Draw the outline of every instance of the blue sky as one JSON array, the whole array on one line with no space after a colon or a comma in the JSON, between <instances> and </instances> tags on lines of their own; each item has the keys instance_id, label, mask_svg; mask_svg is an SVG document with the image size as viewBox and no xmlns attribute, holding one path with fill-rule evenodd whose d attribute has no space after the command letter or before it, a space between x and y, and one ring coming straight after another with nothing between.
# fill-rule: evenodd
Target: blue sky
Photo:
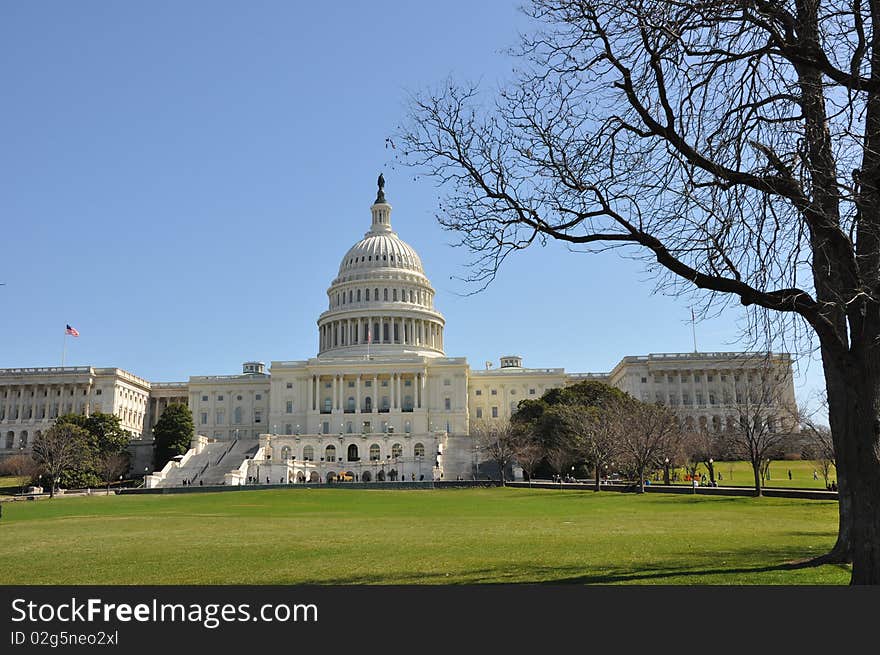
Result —
<instances>
[{"instance_id":1,"label":"blue sky","mask_svg":"<svg viewBox=\"0 0 880 655\"><path fill-rule=\"evenodd\" d=\"M306 359L316 354L318 314L326 308L326 291L346 250L368 230L377 174L384 171L395 230L419 252L437 293L436 304L447 318L446 351L480 368L504 354L521 354L527 366L606 371L626 355L693 350L688 300L650 294L654 285L638 264L613 254L573 254L559 244L533 248L508 260L496 281L479 295L455 277L465 276L468 256L435 221L441 189L396 164L385 142L405 116L407 94L453 78L479 81L489 91L510 78L515 61L503 53L529 24L513 2L451 0L443 3L173 2L114 3L80 0L0 3L0 222L3 246L0 252L0 367L60 365L65 323L75 326L82 336L68 339L67 365L117 366L154 381L184 380L190 375L237 373L244 360ZM740 350L736 310L696 325L699 350ZM822 387L820 365L802 360L796 383L800 396Z\"/></svg>"}]
</instances>

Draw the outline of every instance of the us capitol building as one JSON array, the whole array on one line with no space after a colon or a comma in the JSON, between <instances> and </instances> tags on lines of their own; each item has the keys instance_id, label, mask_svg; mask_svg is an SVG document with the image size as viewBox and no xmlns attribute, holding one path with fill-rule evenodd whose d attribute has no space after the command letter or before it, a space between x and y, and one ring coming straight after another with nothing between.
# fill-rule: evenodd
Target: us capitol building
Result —
<instances>
[{"instance_id":1,"label":"us capitol building","mask_svg":"<svg viewBox=\"0 0 880 655\"><path fill-rule=\"evenodd\" d=\"M28 450L33 440L62 413L113 412L132 435L133 474L146 475L146 486L193 484L303 483L349 476L358 481L472 478L481 459L470 433L473 423L507 420L522 399L539 398L546 390L590 379L609 383L644 401L665 403L677 411L685 424L718 431L730 427L737 406L770 369L783 388L778 415L766 418L778 430L793 429L785 407L795 405L790 355L774 354L768 359L765 353L680 353L625 357L608 373L567 373L561 368L525 368L519 356L502 356L499 367L473 371L464 357L447 357L444 348L444 317L434 305L434 291L415 250L398 237L391 224L392 209L385 196L382 176L372 209L370 230L346 252L327 292L329 306L318 318L318 354L309 360L271 362L268 372L262 362L246 362L240 375L192 376L187 382L153 383L118 368L60 367L0 369L0 457ZM158 472L152 469L152 428L168 404L180 402L191 408L197 432L190 451Z\"/></svg>"}]
</instances>

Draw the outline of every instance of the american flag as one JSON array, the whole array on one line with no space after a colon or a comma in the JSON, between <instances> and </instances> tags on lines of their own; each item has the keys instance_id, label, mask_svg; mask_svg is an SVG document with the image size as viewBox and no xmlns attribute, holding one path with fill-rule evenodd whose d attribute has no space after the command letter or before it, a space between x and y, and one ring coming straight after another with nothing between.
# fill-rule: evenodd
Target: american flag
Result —
<instances>
[{"instance_id":1,"label":"american flag","mask_svg":"<svg viewBox=\"0 0 880 655\"><path fill-rule=\"evenodd\" d=\"M68 324L66 326L66 334L73 335L71 336L77 337L79 336L79 332L74 328Z\"/></svg>"}]
</instances>

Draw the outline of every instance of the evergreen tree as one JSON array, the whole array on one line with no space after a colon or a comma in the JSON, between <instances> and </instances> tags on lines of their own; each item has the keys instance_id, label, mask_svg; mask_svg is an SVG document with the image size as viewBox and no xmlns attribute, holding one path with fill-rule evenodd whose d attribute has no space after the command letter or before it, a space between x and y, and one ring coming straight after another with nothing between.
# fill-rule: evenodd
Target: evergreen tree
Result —
<instances>
[{"instance_id":1,"label":"evergreen tree","mask_svg":"<svg viewBox=\"0 0 880 655\"><path fill-rule=\"evenodd\" d=\"M169 405L165 410L153 429L156 452L156 468L162 468L173 456L183 454L189 449L191 441L194 435L194 425L191 412L187 406L179 403Z\"/></svg>"}]
</instances>

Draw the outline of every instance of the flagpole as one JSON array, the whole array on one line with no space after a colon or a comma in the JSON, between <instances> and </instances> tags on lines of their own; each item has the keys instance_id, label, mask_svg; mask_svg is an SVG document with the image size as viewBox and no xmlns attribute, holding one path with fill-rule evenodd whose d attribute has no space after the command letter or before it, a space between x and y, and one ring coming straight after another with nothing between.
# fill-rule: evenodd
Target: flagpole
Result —
<instances>
[{"instance_id":1,"label":"flagpole","mask_svg":"<svg viewBox=\"0 0 880 655\"><path fill-rule=\"evenodd\" d=\"M63 342L63 346L61 364L61 368L63 369L64 368L66 352L66 340L67 334L66 330L65 330Z\"/></svg>"}]
</instances>

